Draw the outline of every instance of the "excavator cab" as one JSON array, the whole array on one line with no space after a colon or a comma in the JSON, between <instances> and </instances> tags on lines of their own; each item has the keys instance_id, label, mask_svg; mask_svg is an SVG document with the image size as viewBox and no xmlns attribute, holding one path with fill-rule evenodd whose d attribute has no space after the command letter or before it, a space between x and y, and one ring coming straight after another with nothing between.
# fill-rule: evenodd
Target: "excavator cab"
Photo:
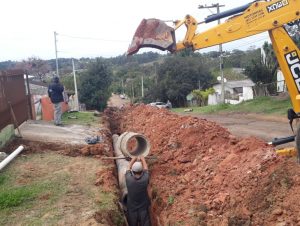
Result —
<instances>
[{"instance_id":1,"label":"excavator cab","mask_svg":"<svg viewBox=\"0 0 300 226\"><path fill-rule=\"evenodd\" d=\"M158 49L163 50L167 50L173 53L176 49L176 45L175 32L174 28L168 26L165 22L158 19L143 19L137 29L132 40L132 42L127 51L127 55L132 55L138 52L140 48L149 47Z\"/></svg>"}]
</instances>

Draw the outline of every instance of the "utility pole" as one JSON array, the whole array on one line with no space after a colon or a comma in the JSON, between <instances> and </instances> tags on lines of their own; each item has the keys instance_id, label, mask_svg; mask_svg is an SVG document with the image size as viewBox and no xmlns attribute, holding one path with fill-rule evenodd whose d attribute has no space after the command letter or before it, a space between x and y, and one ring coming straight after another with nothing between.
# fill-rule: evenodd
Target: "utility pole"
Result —
<instances>
[{"instance_id":1,"label":"utility pole","mask_svg":"<svg viewBox=\"0 0 300 226\"><path fill-rule=\"evenodd\" d=\"M133 81L131 85L132 93L132 103L134 103L134 92Z\"/></svg>"},{"instance_id":2,"label":"utility pole","mask_svg":"<svg viewBox=\"0 0 300 226\"><path fill-rule=\"evenodd\" d=\"M223 54L222 45L222 44L219 45L220 61L220 65L221 83L221 102L224 103L225 103L225 93L224 80L224 76L223 67L224 69L223 61L222 52ZM214 4L213 4L210 6L204 5L206 6L200 5L199 4L198 8L201 9L207 8L211 12L210 8L217 8L217 14L221 13L220 12L220 7L224 7L226 5L221 5L218 3ZM220 24L220 19L218 19L218 24Z\"/></svg>"},{"instance_id":3,"label":"utility pole","mask_svg":"<svg viewBox=\"0 0 300 226\"><path fill-rule=\"evenodd\" d=\"M72 59L73 73L74 77L74 81L75 97L75 110L78 111L79 111L79 107L78 94L77 85L76 78L75 67L74 63L74 59Z\"/></svg>"},{"instance_id":4,"label":"utility pole","mask_svg":"<svg viewBox=\"0 0 300 226\"><path fill-rule=\"evenodd\" d=\"M56 37L58 33L57 34L54 30L54 34L55 48L56 62L56 73L59 78L58 64L57 49L57 38Z\"/></svg>"},{"instance_id":5,"label":"utility pole","mask_svg":"<svg viewBox=\"0 0 300 226\"><path fill-rule=\"evenodd\" d=\"M142 73L141 84L142 88L141 86L142 92L142 96L144 99L144 82L143 75Z\"/></svg>"}]
</instances>

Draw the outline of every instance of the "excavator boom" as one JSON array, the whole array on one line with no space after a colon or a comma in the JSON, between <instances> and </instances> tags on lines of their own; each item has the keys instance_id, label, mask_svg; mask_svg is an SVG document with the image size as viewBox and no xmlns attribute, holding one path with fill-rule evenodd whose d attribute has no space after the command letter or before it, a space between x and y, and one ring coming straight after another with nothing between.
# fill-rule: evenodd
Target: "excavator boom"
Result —
<instances>
[{"instance_id":1,"label":"excavator boom","mask_svg":"<svg viewBox=\"0 0 300 226\"><path fill-rule=\"evenodd\" d=\"M143 20L137 30L134 36L131 44L128 50L128 55L131 55L137 52L141 47L150 47L162 50L168 50L172 52L191 47L195 50L233 41L275 29L289 23L300 19L300 0L274 0L272 1L256 1L237 8L207 17L202 23L208 23L225 17L232 16L223 23L203 32L195 33L198 25L198 23L192 16L188 15L182 20L175 22L175 29L171 28L162 21L155 19ZM173 32L183 24L187 27L187 31L184 40L177 42L177 43Z\"/></svg>"}]
</instances>

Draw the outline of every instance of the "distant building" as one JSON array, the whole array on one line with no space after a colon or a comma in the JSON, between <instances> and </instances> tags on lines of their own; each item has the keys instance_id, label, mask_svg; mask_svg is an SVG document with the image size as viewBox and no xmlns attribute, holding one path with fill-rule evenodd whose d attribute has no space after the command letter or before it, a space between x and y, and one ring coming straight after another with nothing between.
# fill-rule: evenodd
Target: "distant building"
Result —
<instances>
[{"instance_id":1,"label":"distant building","mask_svg":"<svg viewBox=\"0 0 300 226\"><path fill-rule=\"evenodd\" d=\"M252 80L248 79L244 79L246 80L231 81L227 81L224 85L225 95L225 103L236 104L237 104L243 101L253 99L254 94L253 92L253 88L255 85ZM208 101L208 105L215 105L221 103L221 84L219 83L213 86L215 93L210 95L209 96Z\"/></svg>"},{"instance_id":2,"label":"distant building","mask_svg":"<svg viewBox=\"0 0 300 226\"><path fill-rule=\"evenodd\" d=\"M278 93L282 92L286 92L287 91L287 87L286 85L284 76L281 70L277 70L277 91Z\"/></svg>"}]
</instances>

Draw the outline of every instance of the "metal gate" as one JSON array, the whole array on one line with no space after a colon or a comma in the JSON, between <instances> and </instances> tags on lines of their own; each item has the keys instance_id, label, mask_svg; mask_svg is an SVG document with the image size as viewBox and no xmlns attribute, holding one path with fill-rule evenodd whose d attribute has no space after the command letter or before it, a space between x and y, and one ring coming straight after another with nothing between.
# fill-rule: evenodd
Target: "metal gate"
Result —
<instances>
[{"instance_id":1,"label":"metal gate","mask_svg":"<svg viewBox=\"0 0 300 226\"><path fill-rule=\"evenodd\" d=\"M8 71L0 71L0 130L10 124L17 126L15 120L19 125L25 121L29 118L29 113L28 115L29 109L28 100L26 94L25 84L24 77L24 72L21 70L12 70ZM15 115L16 121L12 116Z\"/></svg>"}]
</instances>

